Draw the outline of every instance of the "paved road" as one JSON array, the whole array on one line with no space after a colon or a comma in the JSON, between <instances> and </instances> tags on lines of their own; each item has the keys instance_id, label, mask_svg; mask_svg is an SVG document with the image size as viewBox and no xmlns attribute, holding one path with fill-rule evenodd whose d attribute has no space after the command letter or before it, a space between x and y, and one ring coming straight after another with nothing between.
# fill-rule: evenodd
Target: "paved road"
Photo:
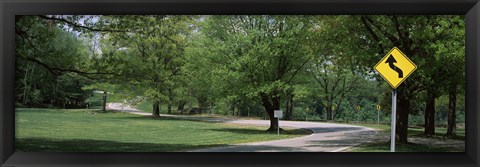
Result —
<instances>
[{"instance_id":1,"label":"paved road","mask_svg":"<svg viewBox=\"0 0 480 167\"><path fill-rule=\"evenodd\" d=\"M236 144L230 146L204 149L192 150L192 152L339 152L356 145L369 141L374 138L377 132L373 129L359 126L328 123L292 121L282 121L281 119L280 124L281 127L289 126L288 127L302 128L312 130L313 134L306 136L296 138L272 141ZM269 121L265 120L238 120L219 118L202 118L185 115L181 116L177 115L162 115L160 116L170 117L174 117L182 119L190 119L217 122L222 122L239 124L260 125L269 125ZM143 115L152 115L149 113L144 113L125 105L122 110L120 103L110 103L107 107L113 110L117 110L134 114Z\"/></svg>"}]
</instances>

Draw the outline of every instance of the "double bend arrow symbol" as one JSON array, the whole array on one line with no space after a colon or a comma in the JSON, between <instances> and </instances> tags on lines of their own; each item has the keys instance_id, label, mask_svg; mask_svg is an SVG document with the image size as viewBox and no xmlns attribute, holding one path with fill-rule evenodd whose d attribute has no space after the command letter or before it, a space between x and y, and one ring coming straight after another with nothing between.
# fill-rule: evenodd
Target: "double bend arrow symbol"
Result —
<instances>
[{"instance_id":1,"label":"double bend arrow symbol","mask_svg":"<svg viewBox=\"0 0 480 167\"><path fill-rule=\"evenodd\" d=\"M397 63L397 62L393 56L391 54L388 59L387 59L385 63L389 63L389 67L398 73L398 78L403 78L403 71L392 63Z\"/></svg>"}]
</instances>

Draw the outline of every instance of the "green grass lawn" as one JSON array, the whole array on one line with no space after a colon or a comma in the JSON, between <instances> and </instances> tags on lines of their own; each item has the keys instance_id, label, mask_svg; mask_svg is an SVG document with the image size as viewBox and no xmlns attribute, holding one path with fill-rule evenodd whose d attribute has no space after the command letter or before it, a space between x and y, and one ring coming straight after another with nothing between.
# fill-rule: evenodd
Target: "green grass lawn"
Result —
<instances>
[{"instance_id":1,"label":"green grass lawn","mask_svg":"<svg viewBox=\"0 0 480 167\"><path fill-rule=\"evenodd\" d=\"M287 129L286 133L278 136L274 133L266 132L267 127L249 126L244 125L219 123L213 123L194 121L170 119L165 118L157 119L125 113L110 112L100 113L95 110L78 109L74 110L50 109L17 109L16 114L16 151L42 152L151 152L180 151L239 143L274 140L288 138L299 137L311 133L307 130L293 129Z\"/></svg>"}]
</instances>

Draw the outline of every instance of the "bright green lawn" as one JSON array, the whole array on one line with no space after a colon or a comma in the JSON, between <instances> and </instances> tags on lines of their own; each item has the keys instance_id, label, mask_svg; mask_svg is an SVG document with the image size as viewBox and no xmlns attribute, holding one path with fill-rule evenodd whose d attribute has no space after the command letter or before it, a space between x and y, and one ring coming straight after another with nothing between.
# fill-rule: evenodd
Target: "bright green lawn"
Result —
<instances>
[{"instance_id":1,"label":"bright green lawn","mask_svg":"<svg viewBox=\"0 0 480 167\"><path fill-rule=\"evenodd\" d=\"M233 124L213 123L183 120L167 119L168 118L157 119L125 113L108 112L106 113L99 113L94 110L86 110L82 109L76 110L48 109L17 109L16 116L16 145L17 151L49 152L149 152L180 151L239 143L274 140L279 139L297 137L311 133L305 130L287 130L286 134L282 134L278 137L276 133L271 133L265 132L266 127L249 126Z\"/></svg>"}]
</instances>

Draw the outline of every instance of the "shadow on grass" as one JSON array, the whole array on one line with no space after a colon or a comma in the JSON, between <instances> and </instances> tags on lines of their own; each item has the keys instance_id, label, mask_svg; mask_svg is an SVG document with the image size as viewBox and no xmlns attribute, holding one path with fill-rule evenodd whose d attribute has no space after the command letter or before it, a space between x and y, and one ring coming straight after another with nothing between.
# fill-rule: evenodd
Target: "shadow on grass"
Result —
<instances>
[{"instance_id":1,"label":"shadow on grass","mask_svg":"<svg viewBox=\"0 0 480 167\"><path fill-rule=\"evenodd\" d=\"M179 119L168 117L156 117L149 115L133 115L129 116L126 116L118 118L120 119L124 119L139 120L181 120L183 119Z\"/></svg>"},{"instance_id":2,"label":"shadow on grass","mask_svg":"<svg viewBox=\"0 0 480 167\"><path fill-rule=\"evenodd\" d=\"M322 138L318 140L313 140L308 142L308 147L338 147L338 148L342 147L346 147L353 146L360 143L365 142L374 137L375 137L376 133L375 131L360 131L348 132L348 131L342 135L335 135L325 136Z\"/></svg>"},{"instance_id":3,"label":"shadow on grass","mask_svg":"<svg viewBox=\"0 0 480 167\"><path fill-rule=\"evenodd\" d=\"M17 138L15 142L16 150L20 152L162 152L179 151L183 151L193 149L205 148L209 147L226 146L224 145L199 145L177 144L165 144L143 143L126 142L122 142L103 140L77 139L63 139L41 138Z\"/></svg>"},{"instance_id":4,"label":"shadow on grass","mask_svg":"<svg viewBox=\"0 0 480 167\"><path fill-rule=\"evenodd\" d=\"M241 134L267 134L272 133L273 135L273 132L269 132L264 130L258 129L244 129L228 128L224 128L220 129L208 129L212 131L223 132L227 132Z\"/></svg>"},{"instance_id":5,"label":"shadow on grass","mask_svg":"<svg viewBox=\"0 0 480 167\"><path fill-rule=\"evenodd\" d=\"M451 151L445 148L436 147L432 147L425 145L412 143L408 143L404 144L396 143L395 147L395 151L398 152L446 152ZM390 150L390 142L381 142L377 143L373 143L362 145L353 150L353 152L389 152Z\"/></svg>"},{"instance_id":6,"label":"shadow on grass","mask_svg":"<svg viewBox=\"0 0 480 167\"><path fill-rule=\"evenodd\" d=\"M437 139L449 139L465 141L465 136L458 135L452 136L446 136L446 134L437 132L432 136L429 136L427 137L424 133L423 129L414 129L410 128L408 132L409 134L409 136L416 137L436 138Z\"/></svg>"},{"instance_id":7,"label":"shadow on grass","mask_svg":"<svg viewBox=\"0 0 480 167\"><path fill-rule=\"evenodd\" d=\"M293 147L281 146L261 145L242 145L240 146L231 146L208 149L193 150L193 152L311 152L310 150L300 147Z\"/></svg>"},{"instance_id":8,"label":"shadow on grass","mask_svg":"<svg viewBox=\"0 0 480 167\"><path fill-rule=\"evenodd\" d=\"M277 131L268 131L265 129L250 129L252 128L246 129L227 128L224 128L220 129L208 129L212 131L223 132L227 132L241 134L277 134ZM282 134L293 135L308 135L313 133L312 131L305 129L291 129L283 130L285 129L280 129L280 133Z\"/></svg>"},{"instance_id":9,"label":"shadow on grass","mask_svg":"<svg viewBox=\"0 0 480 167\"><path fill-rule=\"evenodd\" d=\"M315 131L315 133L326 133L339 132L343 132L356 131L364 129L361 127L312 127L308 129L310 129Z\"/></svg>"}]
</instances>

